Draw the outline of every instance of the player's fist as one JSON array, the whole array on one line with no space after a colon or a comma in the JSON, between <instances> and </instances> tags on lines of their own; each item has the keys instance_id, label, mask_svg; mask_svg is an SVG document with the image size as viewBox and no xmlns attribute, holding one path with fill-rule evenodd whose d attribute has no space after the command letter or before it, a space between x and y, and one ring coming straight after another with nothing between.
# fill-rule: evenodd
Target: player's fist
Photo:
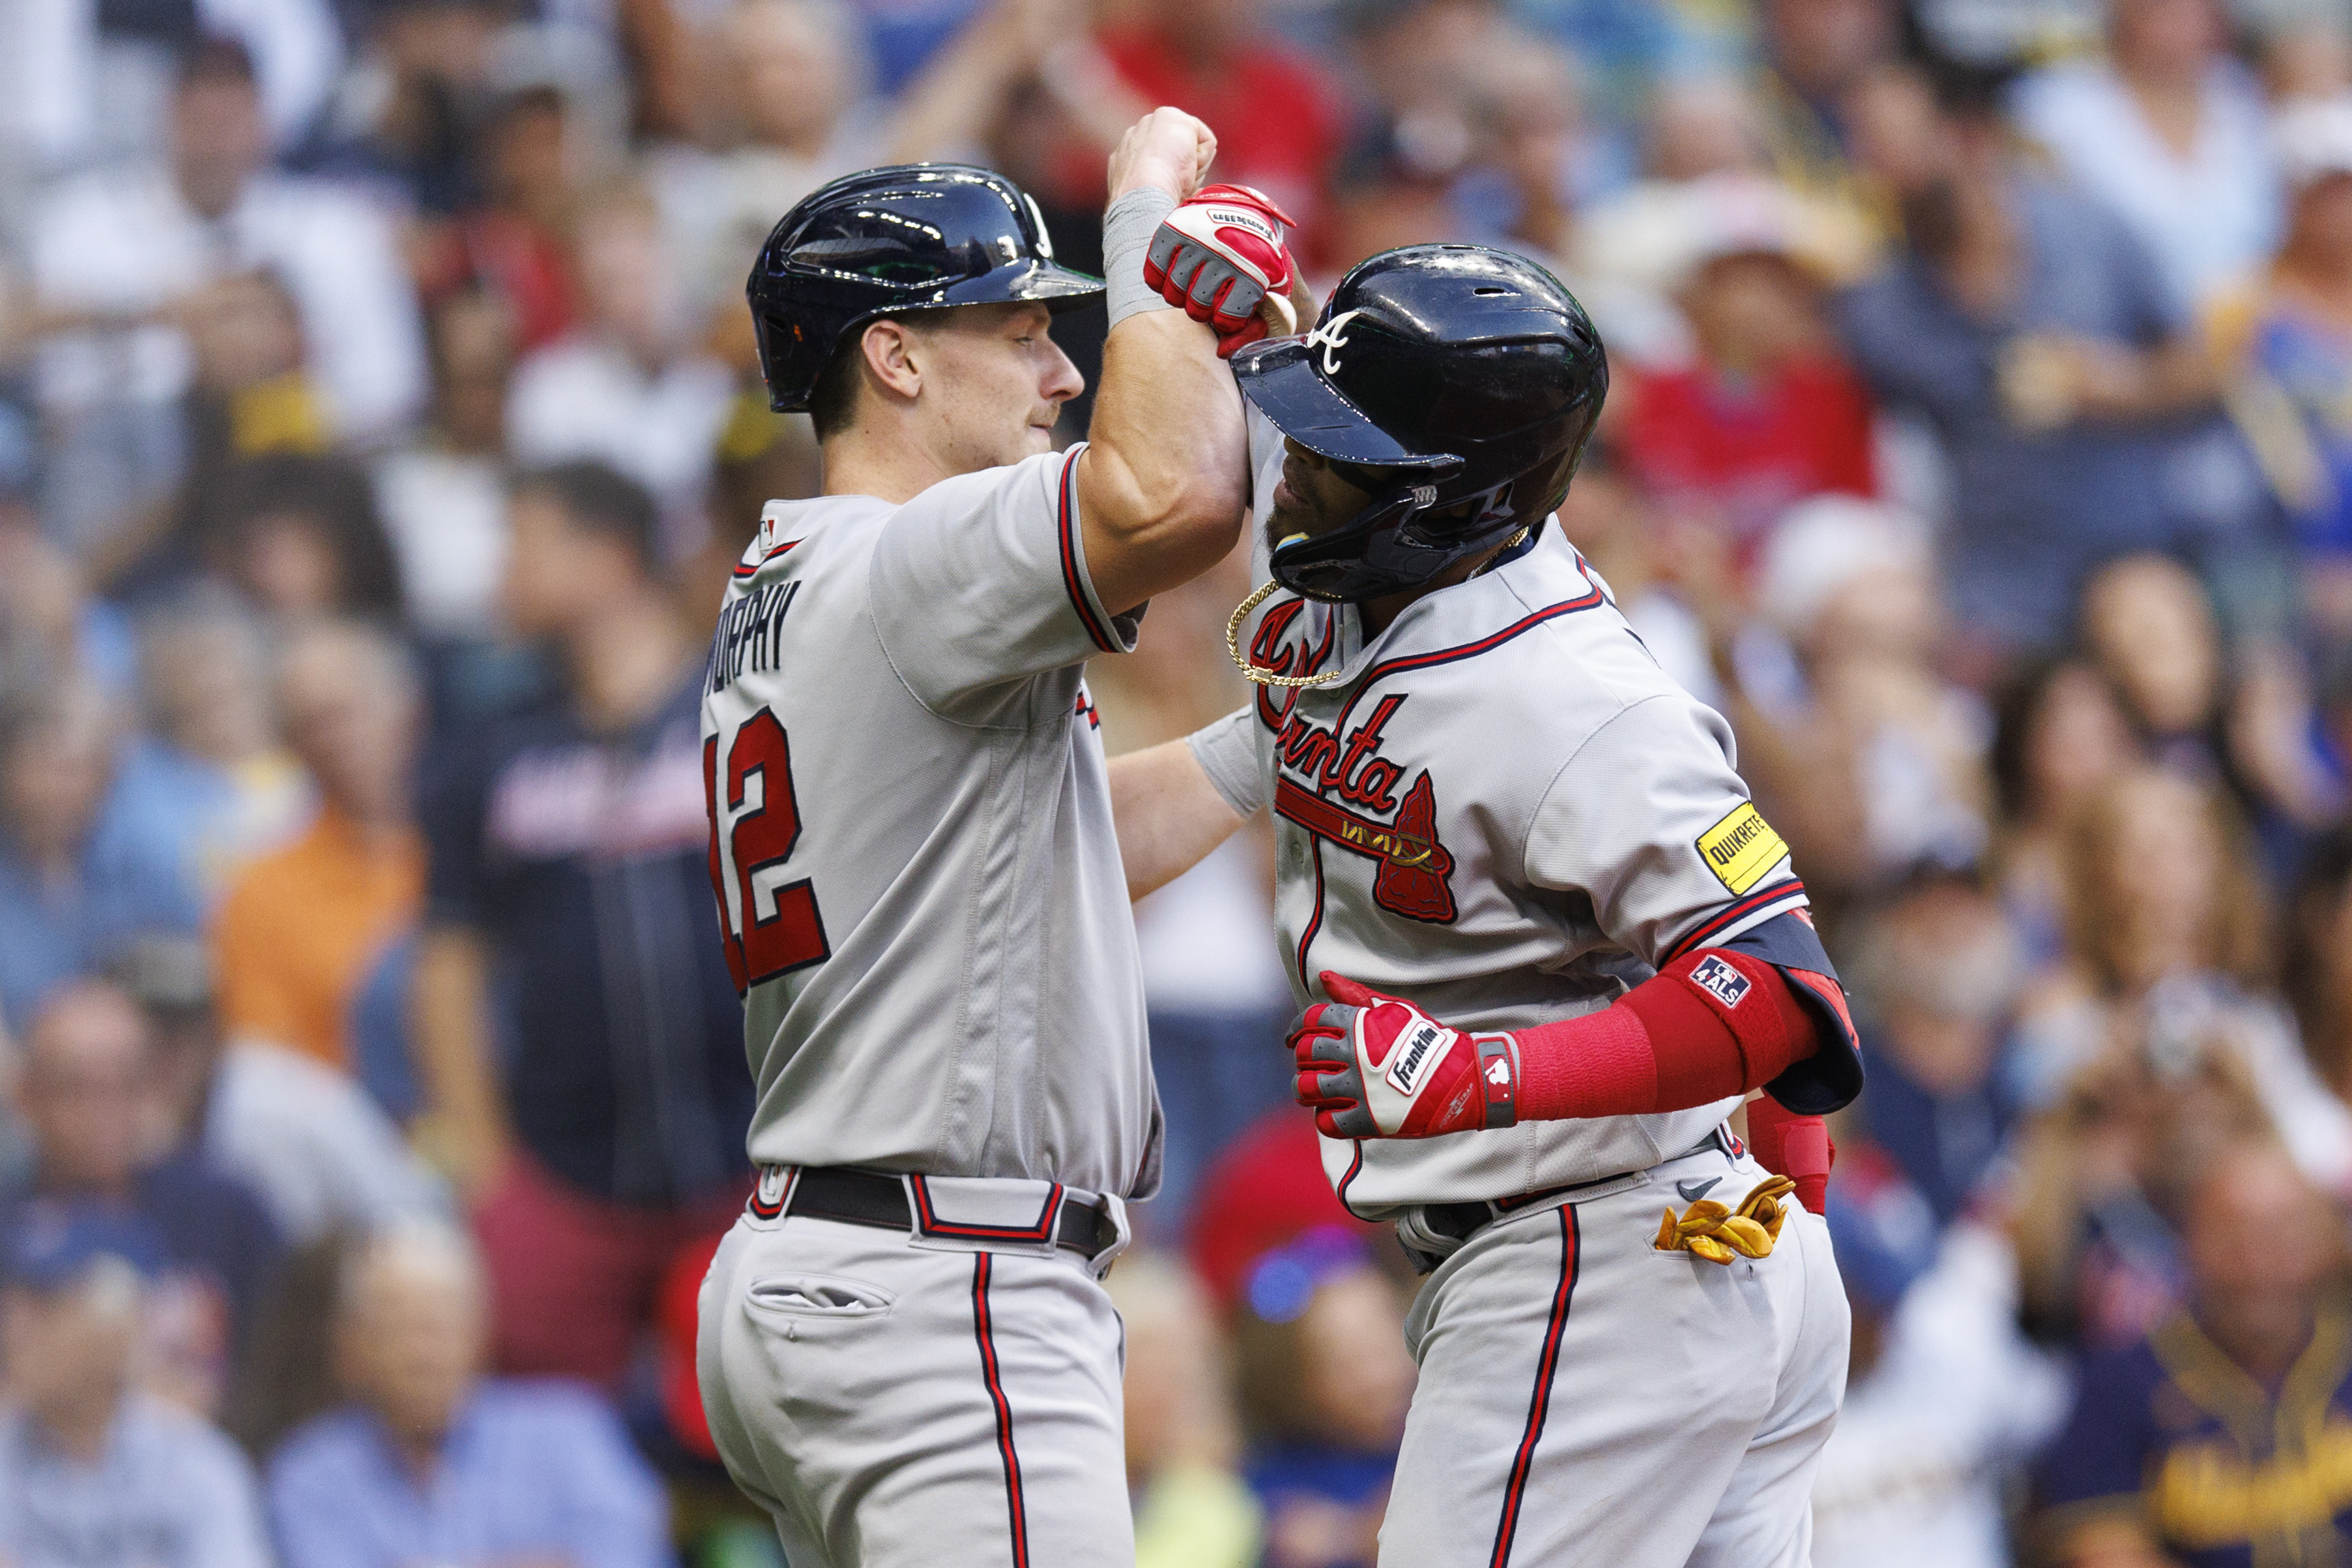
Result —
<instances>
[{"instance_id":1,"label":"player's fist","mask_svg":"<svg viewBox=\"0 0 2352 1568\"><path fill-rule=\"evenodd\" d=\"M1244 345L1269 335L1289 335L1297 330L1290 294L1297 274L1283 233L1293 222L1263 194L1248 186L1219 184L1205 186L1169 215L1154 234L1144 261L1146 284L1218 333L1218 356L1224 359Z\"/></svg>"},{"instance_id":2,"label":"player's fist","mask_svg":"<svg viewBox=\"0 0 2352 1568\"><path fill-rule=\"evenodd\" d=\"M1108 163L1108 192L1113 202L1134 189L1157 188L1180 203L1192 197L1203 181L1216 153L1216 137L1204 121L1179 109L1163 106L1142 117L1126 132Z\"/></svg>"},{"instance_id":3,"label":"player's fist","mask_svg":"<svg viewBox=\"0 0 2352 1568\"><path fill-rule=\"evenodd\" d=\"M1408 1002L1375 992L1335 973L1323 972L1319 978L1331 1002L1308 1006L1294 1025L1288 1038L1297 1067L1296 1099L1315 1111L1318 1129L1331 1138L1423 1137L1514 1124L1519 1067L1514 1041L1507 1033L1467 1035L1444 1026Z\"/></svg>"}]
</instances>

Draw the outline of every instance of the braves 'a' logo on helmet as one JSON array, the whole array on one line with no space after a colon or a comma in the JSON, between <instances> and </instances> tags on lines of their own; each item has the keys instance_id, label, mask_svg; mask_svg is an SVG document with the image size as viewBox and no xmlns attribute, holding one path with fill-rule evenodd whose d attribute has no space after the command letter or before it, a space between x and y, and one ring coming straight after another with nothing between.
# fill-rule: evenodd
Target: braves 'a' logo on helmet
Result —
<instances>
[{"instance_id":1,"label":"braves 'a' logo on helmet","mask_svg":"<svg viewBox=\"0 0 2352 1568\"><path fill-rule=\"evenodd\" d=\"M1322 371L1328 376L1337 376L1340 369L1337 351L1348 345L1347 326L1362 312L1357 309L1341 312L1318 324L1306 334L1304 342L1310 349L1320 348L1322 352Z\"/></svg>"}]
</instances>

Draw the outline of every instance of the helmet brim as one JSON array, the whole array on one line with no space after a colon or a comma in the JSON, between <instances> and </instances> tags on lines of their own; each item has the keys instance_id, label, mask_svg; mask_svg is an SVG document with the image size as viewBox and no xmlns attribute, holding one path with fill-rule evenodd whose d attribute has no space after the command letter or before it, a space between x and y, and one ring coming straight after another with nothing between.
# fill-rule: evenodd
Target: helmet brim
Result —
<instances>
[{"instance_id":1,"label":"helmet brim","mask_svg":"<svg viewBox=\"0 0 2352 1568\"><path fill-rule=\"evenodd\" d=\"M1251 344L1234 354L1231 366L1243 395L1286 437L1325 458L1367 467L1442 470L1460 466L1462 458L1451 453L1416 451L1392 438L1324 377L1315 362L1315 350L1301 339L1280 339Z\"/></svg>"},{"instance_id":2,"label":"helmet brim","mask_svg":"<svg viewBox=\"0 0 2352 1568\"><path fill-rule=\"evenodd\" d=\"M935 308L983 303L1041 303L1056 314L1084 307L1101 298L1106 289L1103 280L1045 259L1032 259L996 268L982 276L948 286L932 303Z\"/></svg>"}]
</instances>

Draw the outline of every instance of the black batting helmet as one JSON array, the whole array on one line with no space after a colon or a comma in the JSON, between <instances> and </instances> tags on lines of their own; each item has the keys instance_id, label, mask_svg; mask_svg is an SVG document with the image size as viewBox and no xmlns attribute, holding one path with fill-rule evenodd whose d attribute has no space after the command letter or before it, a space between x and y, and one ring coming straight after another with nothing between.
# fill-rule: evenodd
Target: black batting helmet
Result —
<instances>
[{"instance_id":1,"label":"black batting helmet","mask_svg":"<svg viewBox=\"0 0 2352 1568\"><path fill-rule=\"evenodd\" d=\"M1423 245L1389 251L1360 263L1343 278L1306 336L1256 343L1235 353L1233 366L1244 395L1288 437L1344 468L1381 470L1376 475L1349 474L1377 499L1352 521L1330 531L1277 541L1271 572L1286 589L1318 600L1359 601L1420 586L1459 562L1538 527L1565 495L1607 394L1605 350L1583 308L1549 271L1520 256L1480 246Z\"/></svg>"},{"instance_id":2,"label":"black batting helmet","mask_svg":"<svg viewBox=\"0 0 2352 1568\"><path fill-rule=\"evenodd\" d=\"M1058 266L1036 204L1012 182L989 170L959 164L920 163L880 167L832 181L799 202L772 229L749 277L747 293L772 407L780 413L803 410L839 342L879 316L972 304L1034 300L1057 312L1089 303L1103 292L1101 280Z\"/></svg>"}]
</instances>

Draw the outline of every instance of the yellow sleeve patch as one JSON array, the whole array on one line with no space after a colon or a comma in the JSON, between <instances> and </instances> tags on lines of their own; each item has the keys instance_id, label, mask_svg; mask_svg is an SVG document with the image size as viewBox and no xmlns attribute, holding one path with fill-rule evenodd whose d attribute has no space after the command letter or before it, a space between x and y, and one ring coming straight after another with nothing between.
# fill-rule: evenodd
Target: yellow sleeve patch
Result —
<instances>
[{"instance_id":1,"label":"yellow sleeve patch","mask_svg":"<svg viewBox=\"0 0 2352 1568\"><path fill-rule=\"evenodd\" d=\"M1734 895L1745 893L1790 852L1780 836L1768 825L1752 804L1745 802L1696 838L1696 846L1713 872Z\"/></svg>"}]
</instances>

